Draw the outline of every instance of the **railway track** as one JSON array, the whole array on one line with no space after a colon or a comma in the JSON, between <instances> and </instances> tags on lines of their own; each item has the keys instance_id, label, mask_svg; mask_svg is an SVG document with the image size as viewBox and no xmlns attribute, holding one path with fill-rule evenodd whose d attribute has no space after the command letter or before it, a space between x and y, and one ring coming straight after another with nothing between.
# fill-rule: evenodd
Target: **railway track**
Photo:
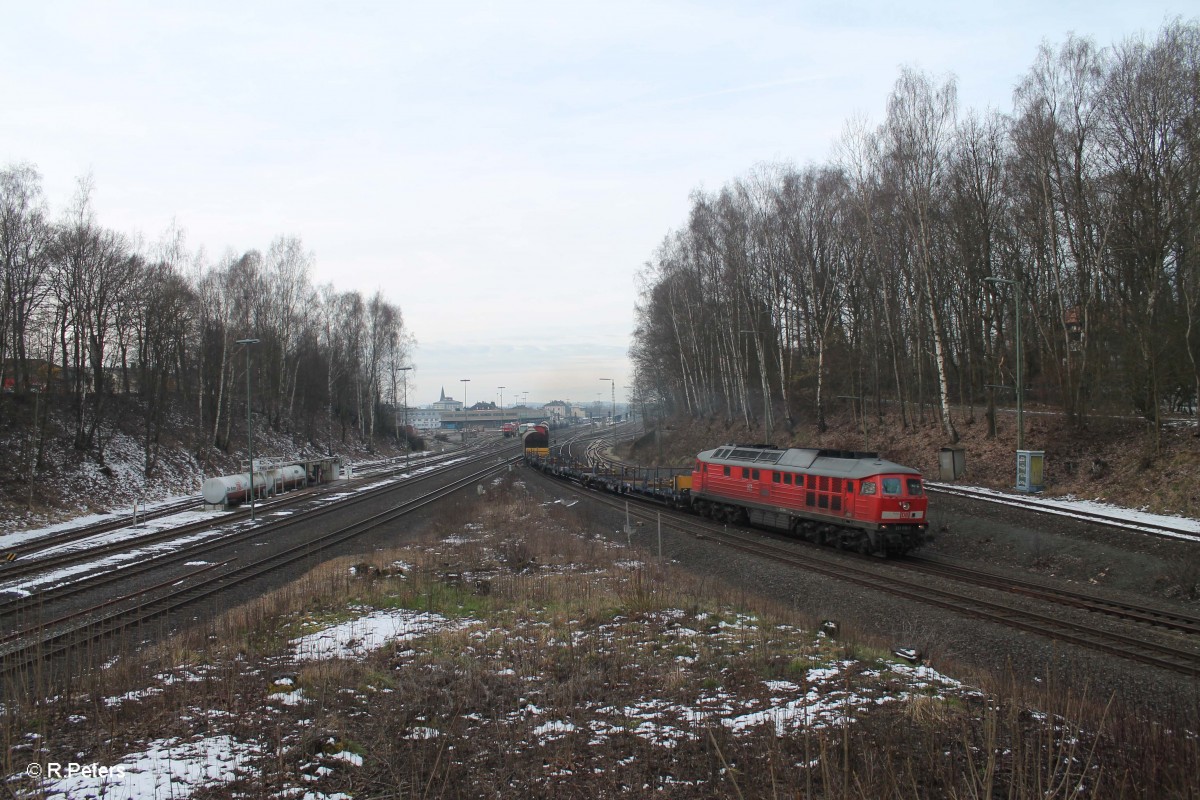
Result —
<instances>
[{"instance_id":1,"label":"railway track","mask_svg":"<svg viewBox=\"0 0 1200 800\"><path fill-rule=\"evenodd\" d=\"M762 536L761 532L723 526L635 499L595 492L572 486L571 491L642 520L661 520L663 526L755 556L969 616L1195 677L1200 675L1200 643L1193 639L1200 621L1179 614L1118 603L1067 590L1041 586L975 570L925 562L886 561L855 557L789 540L785 545ZM961 592L922 583L909 577L915 572L947 577L992 591L1015 593L1037 601L1065 604L1140 625L1150 625L1175 631L1186 646L1167 644L1131 633L1115 632L1002 603L971 592ZM564 483L542 476L549 485L563 487Z\"/></svg>"},{"instance_id":2,"label":"railway track","mask_svg":"<svg viewBox=\"0 0 1200 800\"><path fill-rule=\"evenodd\" d=\"M1103 526L1140 532L1165 537L1200 542L1200 533L1186 528L1183 521L1177 526L1146 520L1137 520L1097 511L1054 505L1050 502L990 491L937 483L925 482L926 492L961 497L1008 507L1030 510L1040 514L1068 517Z\"/></svg>"},{"instance_id":3,"label":"railway track","mask_svg":"<svg viewBox=\"0 0 1200 800\"><path fill-rule=\"evenodd\" d=\"M292 504L321 493L343 490L348 486L360 485L383 476L394 475L403 470L408 471L417 470L494 448L495 443L485 442L460 451L413 459L406 466L399 457L358 465L355 478L289 492L255 503L258 509L269 510ZM23 573L15 565L24 561L33 554L83 542L94 537L132 527L136 523L133 515L121 514L89 524L72 526L54 533L31 537L0 549L0 554L12 560L0 563L0 582ZM196 494L153 508L137 515L137 523L141 524L201 508L204 497ZM220 525L249 518L248 506L236 510L222 513L219 520ZM194 526L179 526L176 530L203 530L202 522ZM152 542L154 534L147 534L146 542ZM134 538L125 541L133 543Z\"/></svg>"},{"instance_id":4,"label":"railway track","mask_svg":"<svg viewBox=\"0 0 1200 800\"><path fill-rule=\"evenodd\" d=\"M90 591L134 580L176 564L205 557L209 552L241 543L281 534L298 520L295 516L261 523L255 527L239 528L182 544L170 550L118 568L94 571L87 575L23 596L12 596L0 602L0 631L7 627L13 629L26 620L33 620L32 624L38 624L36 618L54 604ZM404 485L418 485L426 481L436 480L456 466L450 465L417 476L402 484L389 483L358 492L338 502L313 507L306 512L310 520L371 501ZM62 558L44 558L20 564L22 575L44 574L52 570L115 552L123 552L129 549L130 542L121 542L99 551L64 554ZM161 532L152 539L154 543L180 540L190 535L212 529L212 523L206 521ZM141 549L152 542L140 538L135 544ZM320 500L308 495L297 500ZM0 643L6 640L0 635Z\"/></svg>"},{"instance_id":5,"label":"railway track","mask_svg":"<svg viewBox=\"0 0 1200 800\"><path fill-rule=\"evenodd\" d=\"M438 486L416 498L402 502L387 511L324 532L317 536L262 557L235 563L229 560L203 566L130 593L119 595L81 609L67 611L0 636L0 675L28 676L38 662L145 623L182 607L223 592L287 565L292 564L374 529L389 525L409 514L507 467L518 456L511 456L474 469L470 473ZM203 553L193 552L180 558L193 558ZM127 577L119 574L113 580L122 581ZM253 535L262 535L262 529L256 529Z\"/></svg>"},{"instance_id":6,"label":"railway track","mask_svg":"<svg viewBox=\"0 0 1200 800\"><path fill-rule=\"evenodd\" d=\"M1200 634L1200 618L1173 611L1133 603L1110 600L1082 592L916 556L891 563L911 570L1040 600L1190 634ZM1043 503L982 490L977 490L934 484L939 492L1042 511L1047 507ZM1168 534L1182 534L1180 529L1165 525L1139 522L1130 527L1127 520L1109 515L1051 508L1051 513L1060 513L1116 527L1141 529ZM607 469L640 468L616 458L609 451L601 450L593 454L593 462Z\"/></svg>"},{"instance_id":7,"label":"railway track","mask_svg":"<svg viewBox=\"0 0 1200 800\"><path fill-rule=\"evenodd\" d=\"M604 453L611 445L614 438L612 429L603 431L593 431L589 430L572 434L569 438L560 444L555 445L550 449L561 457L582 463L599 465L604 463Z\"/></svg>"},{"instance_id":8,"label":"railway track","mask_svg":"<svg viewBox=\"0 0 1200 800\"><path fill-rule=\"evenodd\" d=\"M237 510L219 513L202 520L130 535L117 540L89 542L93 538L131 527L130 519L113 520L75 528L48 536L32 539L8 550L16 555L15 559L0 564L0 592L5 591L4 585L28 576L63 568L104 557L242 523L251 518L248 506ZM394 465L384 463L351 479L293 491L256 503L257 514L262 515L321 499L329 494L338 494L370 483L395 472ZM195 508L200 501L198 497L183 501L145 519L160 518ZM423 469L446 462L453 462L461 458L460 453L453 456L429 458L414 462L410 469ZM0 616L4 611L10 601L0 601ZM380 487L382 492L395 487ZM39 553L49 553L41 557L35 557Z\"/></svg>"},{"instance_id":9,"label":"railway track","mask_svg":"<svg viewBox=\"0 0 1200 800\"><path fill-rule=\"evenodd\" d=\"M134 517L123 515L85 525L75 526L50 534L40 536L3 548L4 555L11 555L14 560L19 559L31 553L57 546L71 543L125 528L134 524ZM158 519L198 508L201 504L203 499L201 495L194 495L147 511L138 517L141 521L146 521ZM0 579L5 573L0 567Z\"/></svg>"},{"instance_id":10,"label":"railway track","mask_svg":"<svg viewBox=\"0 0 1200 800\"><path fill-rule=\"evenodd\" d=\"M1188 634L1200 636L1200 618L1179 612L1132 603L1116 601L1077 591L924 558L910 556L894 563L898 567L1040 600L1046 602L1076 608L1154 627L1178 631Z\"/></svg>"},{"instance_id":11,"label":"railway track","mask_svg":"<svg viewBox=\"0 0 1200 800\"><path fill-rule=\"evenodd\" d=\"M556 457L564 458L572 462L600 468L621 463L613 459L610 450L616 440L625 433L627 422L618 426L600 431L589 430L573 434L569 439L550 448Z\"/></svg>"}]
</instances>

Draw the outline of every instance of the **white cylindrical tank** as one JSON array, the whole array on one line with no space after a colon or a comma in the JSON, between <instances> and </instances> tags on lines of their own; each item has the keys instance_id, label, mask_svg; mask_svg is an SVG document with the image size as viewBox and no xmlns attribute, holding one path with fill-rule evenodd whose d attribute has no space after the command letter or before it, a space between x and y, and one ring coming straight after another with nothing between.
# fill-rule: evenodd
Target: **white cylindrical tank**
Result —
<instances>
[{"instance_id":1,"label":"white cylindrical tank","mask_svg":"<svg viewBox=\"0 0 1200 800\"><path fill-rule=\"evenodd\" d=\"M284 492L302 486L306 483L306 476L305 469L298 465L289 465L272 470L272 477L274 481L274 492Z\"/></svg>"},{"instance_id":2,"label":"white cylindrical tank","mask_svg":"<svg viewBox=\"0 0 1200 800\"><path fill-rule=\"evenodd\" d=\"M249 499L250 481L249 472L226 476L217 476L207 479L203 485L202 492L205 502L212 505L236 505ZM261 496L267 490L268 476L263 473L254 473L254 487L256 495Z\"/></svg>"}]
</instances>

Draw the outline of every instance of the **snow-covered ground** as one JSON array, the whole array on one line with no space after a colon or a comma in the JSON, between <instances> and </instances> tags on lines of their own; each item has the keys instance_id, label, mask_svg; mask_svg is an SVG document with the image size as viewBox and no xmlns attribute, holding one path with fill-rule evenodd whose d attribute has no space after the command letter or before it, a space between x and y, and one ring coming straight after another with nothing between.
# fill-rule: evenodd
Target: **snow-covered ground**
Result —
<instances>
[{"instance_id":1,"label":"snow-covered ground","mask_svg":"<svg viewBox=\"0 0 1200 800\"><path fill-rule=\"evenodd\" d=\"M113 764L70 762L65 764L52 762L39 766L44 773L44 797L65 799L102 798L106 800L144 800L148 798L186 798L200 786L216 786L250 774L252 761L262 756L261 750L253 743L241 742L229 735L215 735L194 740L164 739L152 741L139 751L129 753Z\"/></svg>"}]
</instances>

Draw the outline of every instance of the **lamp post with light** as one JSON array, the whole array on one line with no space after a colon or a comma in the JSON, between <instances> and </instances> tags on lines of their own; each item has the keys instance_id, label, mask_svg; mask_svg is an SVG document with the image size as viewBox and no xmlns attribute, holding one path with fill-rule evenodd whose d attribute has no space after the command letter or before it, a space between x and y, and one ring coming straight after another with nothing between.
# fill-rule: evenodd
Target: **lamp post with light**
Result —
<instances>
[{"instance_id":1,"label":"lamp post with light","mask_svg":"<svg viewBox=\"0 0 1200 800\"><path fill-rule=\"evenodd\" d=\"M612 403L610 420L610 424L615 424L616 421L615 416L615 380L611 378L600 378L601 381L606 381L610 382L612 397Z\"/></svg>"},{"instance_id":2,"label":"lamp post with light","mask_svg":"<svg viewBox=\"0 0 1200 800\"><path fill-rule=\"evenodd\" d=\"M463 384L463 411L464 415L463 426L463 441L465 445L466 438L467 416L466 389L466 384L472 379L459 379Z\"/></svg>"},{"instance_id":3,"label":"lamp post with light","mask_svg":"<svg viewBox=\"0 0 1200 800\"><path fill-rule=\"evenodd\" d=\"M251 408L251 361L250 346L258 344L260 340L256 338L238 339L235 343L243 346L246 354L247 402L248 444L249 472L249 484L251 521L255 521L255 501L254 474L255 468L253 454L252 419Z\"/></svg>"},{"instance_id":4,"label":"lamp post with light","mask_svg":"<svg viewBox=\"0 0 1200 800\"><path fill-rule=\"evenodd\" d=\"M504 411L503 394L503 390L507 387L503 386L498 387L500 394L500 417L501 427L503 427L504 421Z\"/></svg>"}]
</instances>

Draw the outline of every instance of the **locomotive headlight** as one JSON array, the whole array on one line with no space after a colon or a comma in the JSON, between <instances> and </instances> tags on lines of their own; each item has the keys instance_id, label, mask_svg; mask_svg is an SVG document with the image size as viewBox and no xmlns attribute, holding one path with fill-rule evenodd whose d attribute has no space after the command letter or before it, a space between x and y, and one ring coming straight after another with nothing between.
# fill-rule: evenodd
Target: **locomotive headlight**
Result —
<instances>
[{"instance_id":1,"label":"locomotive headlight","mask_svg":"<svg viewBox=\"0 0 1200 800\"><path fill-rule=\"evenodd\" d=\"M906 501L905 501L901 503L902 510L906 510L906 511L910 509L910 503Z\"/></svg>"}]
</instances>

